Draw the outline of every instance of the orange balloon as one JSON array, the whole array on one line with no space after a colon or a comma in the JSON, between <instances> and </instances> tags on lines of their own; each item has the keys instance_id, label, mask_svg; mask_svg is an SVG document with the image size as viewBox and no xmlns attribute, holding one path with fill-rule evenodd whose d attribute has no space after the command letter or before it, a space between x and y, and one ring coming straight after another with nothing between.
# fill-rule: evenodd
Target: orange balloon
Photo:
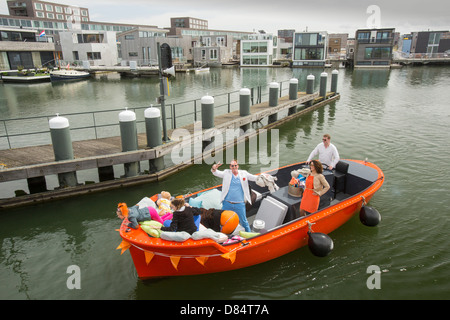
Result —
<instances>
[{"instance_id":1,"label":"orange balloon","mask_svg":"<svg viewBox=\"0 0 450 320\"><path fill-rule=\"evenodd\" d=\"M221 225L221 232L225 234L231 234L236 228L239 223L239 219L238 215L234 211L226 210L222 212L220 221Z\"/></svg>"}]
</instances>

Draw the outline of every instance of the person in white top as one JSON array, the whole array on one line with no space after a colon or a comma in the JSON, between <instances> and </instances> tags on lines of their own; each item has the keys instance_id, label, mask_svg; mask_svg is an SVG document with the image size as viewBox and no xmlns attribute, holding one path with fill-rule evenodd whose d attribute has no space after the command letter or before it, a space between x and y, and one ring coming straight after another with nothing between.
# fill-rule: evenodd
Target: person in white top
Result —
<instances>
[{"instance_id":1,"label":"person in white top","mask_svg":"<svg viewBox=\"0 0 450 320\"><path fill-rule=\"evenodd\" d=\"M307 161L308 165L310 162L317 153L319 153L319 160L323 165L327 165L328 169L332 170L340 160L339 154L337 149L331 142L331 138L329 134L324 134L323 137L322 142L318 144L308 157Z\"/></svg>"}]
</instances>

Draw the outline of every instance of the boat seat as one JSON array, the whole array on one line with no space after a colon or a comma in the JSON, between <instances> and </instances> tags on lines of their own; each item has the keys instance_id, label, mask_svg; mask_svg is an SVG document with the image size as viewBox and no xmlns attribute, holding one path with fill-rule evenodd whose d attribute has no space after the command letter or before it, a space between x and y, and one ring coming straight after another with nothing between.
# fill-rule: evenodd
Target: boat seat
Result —
<instances>
[{"instance_id":1,"label":"boat seat","mask_svg":"<svg viewBox=\"0 0 450 320\"><path fill-rule=\"evenodd\" d=\"M345 193L346 187L346 176L348 171L349 165L348 163L341 161L340 161L336 164L334 173L335 181L334 185L335 189L335 196L338 192L342 192Z\"/></svg>"},{"instance_id":2,"label":"boat seat","mask_svg":"<svg viewBox=\"0 0 450 320\"><path fill-rule=\"evenodd\" d=\"M289 208L284 204L270 196L263 199L254 220L259 219L265 221L265 229L269 230L281 225L285 218L286 214Z\"/></svg>"}]
</instances>

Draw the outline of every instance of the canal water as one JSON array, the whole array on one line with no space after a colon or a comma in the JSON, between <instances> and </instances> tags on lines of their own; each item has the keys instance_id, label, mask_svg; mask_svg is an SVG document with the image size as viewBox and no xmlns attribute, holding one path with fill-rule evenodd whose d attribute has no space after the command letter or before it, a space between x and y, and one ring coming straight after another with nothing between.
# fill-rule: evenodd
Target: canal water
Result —
<instances>
[{"instance_id":1,"label":"canal water","mask_svg":"<svg viewBox=\"0 0 450 320\"><path fill-rule=\"evenodd\" d=\"M450 277L449 214L450 130L449 85L450 67L423 66L389 70L340 70L338 88L341 99L279 127L279 164L284 165L306 159L324 133L329 133L342 158L367 159L380 167L386 175L385 183L370 202L382 215L382 222L375 228L362 226L357 215L346 224L330 234L334 242L334 251L325 258L314 257L306 247L272 261L244 269L222 273L144 281L138 280L129 252L122 254L115 248L122 242L116 230L120 224L114 213L118 202L134 203L145 197L167 189L174 195L187 193L221 183L209 171L209 164L195 165L160 182L100 193L0 212L0 299L190 299L257 299L301 300L306 299L450 299L448 281ZM150 105L158 95L159 85L156 79L122 79L114 75L102 75L88 81L55 86L51 84L28 85L0 84L0 111L3 118L8 118ZM218 94L297 77L303 91L306 75L314 73L317 83L322 70L286 69L212 69L210 73L199 75L178 75L172 83L170 103ZM67 285L71 266L80 267L80 288L69 289ZM372 273L367 271L370 266L379 267L379 288L369 289L367 282ZM242 168L254 173L260 172L261 164L242 164Z\"/></svg>"}]
</instances>

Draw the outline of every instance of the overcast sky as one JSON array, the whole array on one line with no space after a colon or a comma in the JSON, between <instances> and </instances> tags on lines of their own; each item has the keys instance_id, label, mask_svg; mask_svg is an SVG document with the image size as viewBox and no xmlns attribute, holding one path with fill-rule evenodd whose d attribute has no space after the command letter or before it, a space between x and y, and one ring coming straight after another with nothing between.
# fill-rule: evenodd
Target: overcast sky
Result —
<instances>
[{"instance_id":1,"label":"overcast sky","mask_svg":"<svg viewBox=\"0 0 450 320\"><path fill-rule=\"evenodd\" d=\"M298 31L326 31L330 33L349 33L351 37L358 28L367 28L372 24L382 27L395 27L397 32L406 33L414 31L439 30L450 30L450 1L446 0L320 0L313 1L295 0L159 0L71 0L48 0L52 2L87 7L92 21L155 25L162 28L170 26L170 17L193 17L208 20L209 29L241 31L265 30L270 33L276 33L278 29L294 29ZM0 0L0 13L8 14L6 0ZM376 5L379 9L371 10L367 11L371 5Z\"/></svg>"}]
</instances>

